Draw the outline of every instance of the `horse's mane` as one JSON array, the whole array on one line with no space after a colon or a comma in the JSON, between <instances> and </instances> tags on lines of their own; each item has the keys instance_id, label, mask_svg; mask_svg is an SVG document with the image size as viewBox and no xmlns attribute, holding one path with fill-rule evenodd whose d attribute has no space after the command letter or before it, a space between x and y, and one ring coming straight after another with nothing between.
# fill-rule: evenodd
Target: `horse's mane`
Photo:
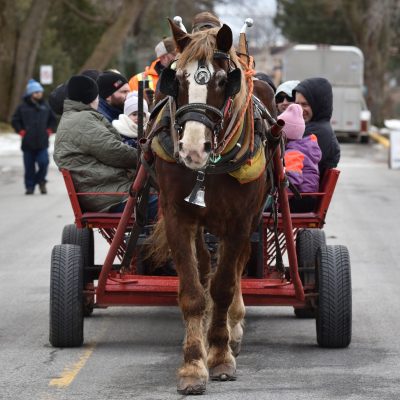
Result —
<instances>
[{"instance_id":1,"label":"horse's mane","mask_svg":"<svg viewBox=\"0 0 400 400\"><path fill-rule=\"evenodd\" d=\"M219 28L215 28L204 31L200 31L189 35L191 40L179 57L177 61L177 68L183 68L192 61L203 60L209 63L213 62L214 52L216 49L216 38ZM241 71L241 87L239 93L236 94L233 104L234 111L243 107L247 94L247 86L244 81L244 76L243 69L235 50L232 46L229 52L230 58L233 62Z\"/></svg>"}]
</instances>

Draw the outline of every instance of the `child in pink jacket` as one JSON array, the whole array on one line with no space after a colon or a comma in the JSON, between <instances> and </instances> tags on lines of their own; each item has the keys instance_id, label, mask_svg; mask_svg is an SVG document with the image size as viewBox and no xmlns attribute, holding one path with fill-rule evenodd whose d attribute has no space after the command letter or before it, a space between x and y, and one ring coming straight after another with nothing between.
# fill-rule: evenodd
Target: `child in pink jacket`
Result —
<instances>
[{"instance_id":1,"label":"child in pink jacket","mask_svg":"<svg viewBox=\"0 0 400 400\"><path fill-rule=\"evenodd\" d=\"M316 136L312 134L303 138L305 126L302 109L298 104L291 104L283 113L279 115L279 119L285 120L285 124L283 131L286 137L287 141L285 148L285 161L286 173L290 182L296 187L299 192L317 192L319 188L319 182L320 178L319 173L318 164L321 159L321 150L318 144Z\"/></svg>"}]
</instances>

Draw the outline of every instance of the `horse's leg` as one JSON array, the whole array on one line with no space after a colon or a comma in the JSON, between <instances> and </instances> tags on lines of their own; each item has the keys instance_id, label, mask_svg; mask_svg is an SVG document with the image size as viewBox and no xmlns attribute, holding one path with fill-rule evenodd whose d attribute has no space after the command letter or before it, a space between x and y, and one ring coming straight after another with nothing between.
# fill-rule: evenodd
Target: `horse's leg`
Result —
<instances>
[{"instance_id":1,"label":"horse's leg","mask_svg":"<svg viewBox=\"0 0 400 400\"><path fill-rule=\"evenodd\" d=\"M183 315L186 332L183 349L184 357L184 362L182 367L178 371L178 378L177 389L180 394L200 394L205 391L208 378L208 372L206 366L206 351L204 343L203 325L203 321L206 305L205 292L203 286L200 282L195 251L195 239L197 228L193 225L188 225L179 221L175 216L165 214L166 231L173 258L180 281L179 286L179 304Z\"/></svg>"},{"instance_id":2,"label":"horse's leg","mask_svg":"<svg viewBox=\"0 0 400 400\"><path fill-rule=\"evenodd\" d=\"M241 349L241 343L243 335L243 322L245 314L245 308L242 295L241 286L241 279L245 265L248 260L250 255L251 249L250 243L248 243L248 246L244 247L243 251L239 260L238 261L236 269L237 277L237 283L235 287L235 291L233 300L228 312L228 322L230 330L230 345L233 355L236 357L239 353Z\"/></svg>"},{"instance_id":3,"label":"horse's leg","mask_svg":"<svg viewBox=\"0 0 400 400\"><path fill-rule=\"evenodd\" d=\"M229 345L230 337L228 322L228 311L232 303L235 293L237 290L236 286L241 284L238 271L238 262L242 257L243 250L245 251L247 243L245 237L233 237L231 236L221 241L221 245L220 261L217 269L211 281L210 289L210 293L213 300L213 308L212 319L208 333L208 337L209 349L207 361L210 372L211 379L216 380L234 380L236 371L236 362Z\"/></svg>"},{"instance_id":4,"label":"horse's leg","mask_svg":"<svg viewBox=\"0 0 400 400\"><path fill-rule=\"evenodd\" d=\"M198 263L198 268L200 276L200 281L203 286L207 291L209 283L209 278L211 267L211 258L208 249L204 240L204 228L199 227L197 231L196 238L196 251Z\"/></svg>"}]
</instances>

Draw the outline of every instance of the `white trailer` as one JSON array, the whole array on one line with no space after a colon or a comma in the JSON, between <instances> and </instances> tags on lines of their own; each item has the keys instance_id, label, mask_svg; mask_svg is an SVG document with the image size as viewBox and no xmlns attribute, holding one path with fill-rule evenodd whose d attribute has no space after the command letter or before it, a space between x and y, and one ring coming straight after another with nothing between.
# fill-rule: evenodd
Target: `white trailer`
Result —
<instances>
[{"instance_id":1,"label":"white trailer","mask_svg":"<svg viewBox=\"0 0 400 400\"><path fill-rule=\"evenodd\" d=\"M301 80L313 77L323 77L329 80L333 89L333 114L331 123L337 135L347 135L353 137L360 137L361 142L368 142L368 135L370 114L367 109L363 93L364 58L360 49L352 46L318 45L300 45L294 46L285 52L283 59L282 80Z\"/></svg>"}]
</instances>

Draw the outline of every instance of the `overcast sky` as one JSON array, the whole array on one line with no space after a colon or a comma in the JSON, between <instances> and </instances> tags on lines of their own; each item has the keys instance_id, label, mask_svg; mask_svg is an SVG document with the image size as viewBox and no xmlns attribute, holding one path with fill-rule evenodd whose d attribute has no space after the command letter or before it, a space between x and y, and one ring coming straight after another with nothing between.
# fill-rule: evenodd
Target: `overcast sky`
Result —
<instances>
[{"instance_id":1,"label":"overcast sky","mask_svg":"<svg viewBox=\"0 0 400 400\"><path fill-rule=\"evenodd\" d=\"M247 34L249 40L274 41L278 40L276 31L273 27L272 20L276 12L276 0L261 0L245 1L231 0L228 4L215 6L215 11L222 21L231 27L236 41L246 18L252 18L254 21L254 27L248 29Z\"/></svg>"}]
</instances>

